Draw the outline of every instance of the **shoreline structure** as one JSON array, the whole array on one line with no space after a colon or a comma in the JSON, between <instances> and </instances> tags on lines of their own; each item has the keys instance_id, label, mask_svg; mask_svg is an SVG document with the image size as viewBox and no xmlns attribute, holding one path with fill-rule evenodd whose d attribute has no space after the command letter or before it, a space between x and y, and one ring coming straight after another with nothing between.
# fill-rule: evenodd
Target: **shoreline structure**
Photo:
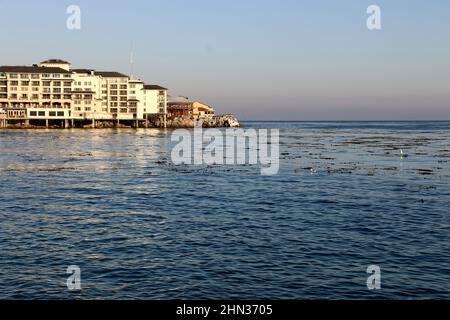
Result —
<instances>
[{"instance_id":1,"label":"shoreline structure","mask_svg":"<svg viewBox=\"0 0 450 320\"><path fill-rule=\"evenodd\" d=\"M0 128L22 129L52 128L57 129L74 128L193 128L199 120L206 127L236 127L241 126L234 115L215 116L214 108L199 102L191 101L186 97L172 97L168 95L168 89L158 85L148 85L119 72L101 71L90 69L72 69L70 63L59 59L52 59L30 66L0 66Z\"/></svg>"}]
</instances>

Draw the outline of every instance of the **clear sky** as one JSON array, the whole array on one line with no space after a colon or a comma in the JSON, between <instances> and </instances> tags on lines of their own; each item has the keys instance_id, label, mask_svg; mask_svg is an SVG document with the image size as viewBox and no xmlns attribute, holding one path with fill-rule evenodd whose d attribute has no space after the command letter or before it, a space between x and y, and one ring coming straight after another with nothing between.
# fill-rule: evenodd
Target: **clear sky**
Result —
<instances>
[{"instance_id":1,"label":"clear sky","mask_svg":"<svg viewBox=\"0 0 450 320\"><path fill-rule=\"evenodd\" d=\"M0 0L0 65L22 65L36 63L49 58L61 58L72 62L74 67L85 67L129 73L129 54L132 41L134 45L135 75L148 83L167 86L173 95L183 95L212 105L221 113L233 113L246 120L383 120L450 119L450 0L308 0L89 0L28 0ZM372 4L380 5L382 12L382 31L369 31L366 26L367 7ZM66 28L66 9L71 3L81 7L81 30L71 31Z\"/></svg>"}]
</instances>

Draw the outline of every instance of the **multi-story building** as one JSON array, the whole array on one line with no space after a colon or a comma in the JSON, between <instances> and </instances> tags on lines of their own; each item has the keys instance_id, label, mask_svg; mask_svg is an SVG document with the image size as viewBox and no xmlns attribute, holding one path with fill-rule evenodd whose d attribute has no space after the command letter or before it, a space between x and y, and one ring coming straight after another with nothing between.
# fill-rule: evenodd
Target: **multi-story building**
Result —
<instances>
[{"instance_id":1,"label":"multi-story building","mask_svg":"<svg viewBox=\"0 0 450 320\"><path fill-rule=\"evenodd\" d=\"M107 114L107 109L103 113L102 106L101 93L102 77L95 75L94 71L88 70L72 70L73 72L72 76L73 82L71 91L72 93L72 118L80 120L84 119L103 118L102 114Z\"/></svg>"},{"instance_id":2,"label":"multi-story building","mask_svg":"<svg viewBox=\"0 0 450 320\"><path fill-rule=\"evenodd\" d=\"M145 85L142 81L131 79L126 75L117 72L99 71L88 69L71 69L69 62L56 59L51 59L34 66L0 66L0 106L6 114L6 120L24 120L26 124L32 121L45 120L48 126L49 121L57 120L65 126L74 125L74 121L92 121L95 126L95 121L109 120L120 121L138 121L146 119L151 114L160 114L165 115L167 111L167 89L156 85Z\"/></svg>"},{"instance_id":3,"label":"multi-story building","mask_svg":"<svg viewBox=\"0 0 450 320\"><path fill-rule=\"evenodd\" d=\"M144 95L144 106L146 113L151 114L167 114L168 93L168 89L157 85L143 85Z\"/></svg>"}]
</instances>

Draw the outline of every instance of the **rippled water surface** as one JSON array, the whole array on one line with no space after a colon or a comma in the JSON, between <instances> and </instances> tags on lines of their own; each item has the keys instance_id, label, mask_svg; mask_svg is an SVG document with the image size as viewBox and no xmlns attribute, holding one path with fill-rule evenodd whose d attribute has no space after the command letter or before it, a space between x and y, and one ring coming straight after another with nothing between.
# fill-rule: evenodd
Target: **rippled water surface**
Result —
<instances>
[{"instance_id":1,"label":"rippled water surface","mask_svg":"<svg viewBox=\"0 0 450 320\"><path fill-rule=\"evenodd\" d=\"M246 123L247 127L280 129L280 173L274 176L261 176L259 166L176 166L171 163L170 131L152 130L60 130L0 131L0 298L12 299L59 298L111 299L211 299L215 298L356 299L450 298L450 123L255 123ZM375 292L366 289L367 267L373 263L382 267L382 290ZM68 292L66 285L68 265L79 265L82 271L82 292ZM402 160L400 149L408 156Z\"/></svg>"}]
</instances>

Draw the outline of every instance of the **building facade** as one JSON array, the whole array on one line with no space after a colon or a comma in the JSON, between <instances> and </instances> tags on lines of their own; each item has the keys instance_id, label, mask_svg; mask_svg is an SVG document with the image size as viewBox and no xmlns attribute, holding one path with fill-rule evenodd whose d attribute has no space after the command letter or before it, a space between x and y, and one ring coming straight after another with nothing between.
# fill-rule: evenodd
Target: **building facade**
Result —
<instances>
[{"instance_id":1,"label":"building facade","mask_svg":"<svg viewBox=\"0 0 450 320\"><path fill-rule=\"evenodd\" d=\"M168 114L178 117L183 117L195 119L199 119L213 117L215 114L215 110L211 107L203 103L194 101L190 101L187 97L180 96L178 97L170 97L168 100Z\"/></svg>"},{"instance_id":2,"label":"building facade","mask_svg":"<svg viewBox=\"0 0 450 320\"><path fill-rule=\"evenodd\" d=\"M0 110L6 121L14 121L23 120L27 125L32 121L45 120L47 125L49 120L65 121L63 126L73 126L75 121L100 121L104 120L115 121L134 121L145 120L148 115L159 114L165 115L167 111L167 89L159 86L151 85L146 85L141 81L132 79L128 76L117 72L99 71L88 69L71 69L70 63L59 59L51 59L32 66L0 66Z\"/></svg>"}]
</instances>

